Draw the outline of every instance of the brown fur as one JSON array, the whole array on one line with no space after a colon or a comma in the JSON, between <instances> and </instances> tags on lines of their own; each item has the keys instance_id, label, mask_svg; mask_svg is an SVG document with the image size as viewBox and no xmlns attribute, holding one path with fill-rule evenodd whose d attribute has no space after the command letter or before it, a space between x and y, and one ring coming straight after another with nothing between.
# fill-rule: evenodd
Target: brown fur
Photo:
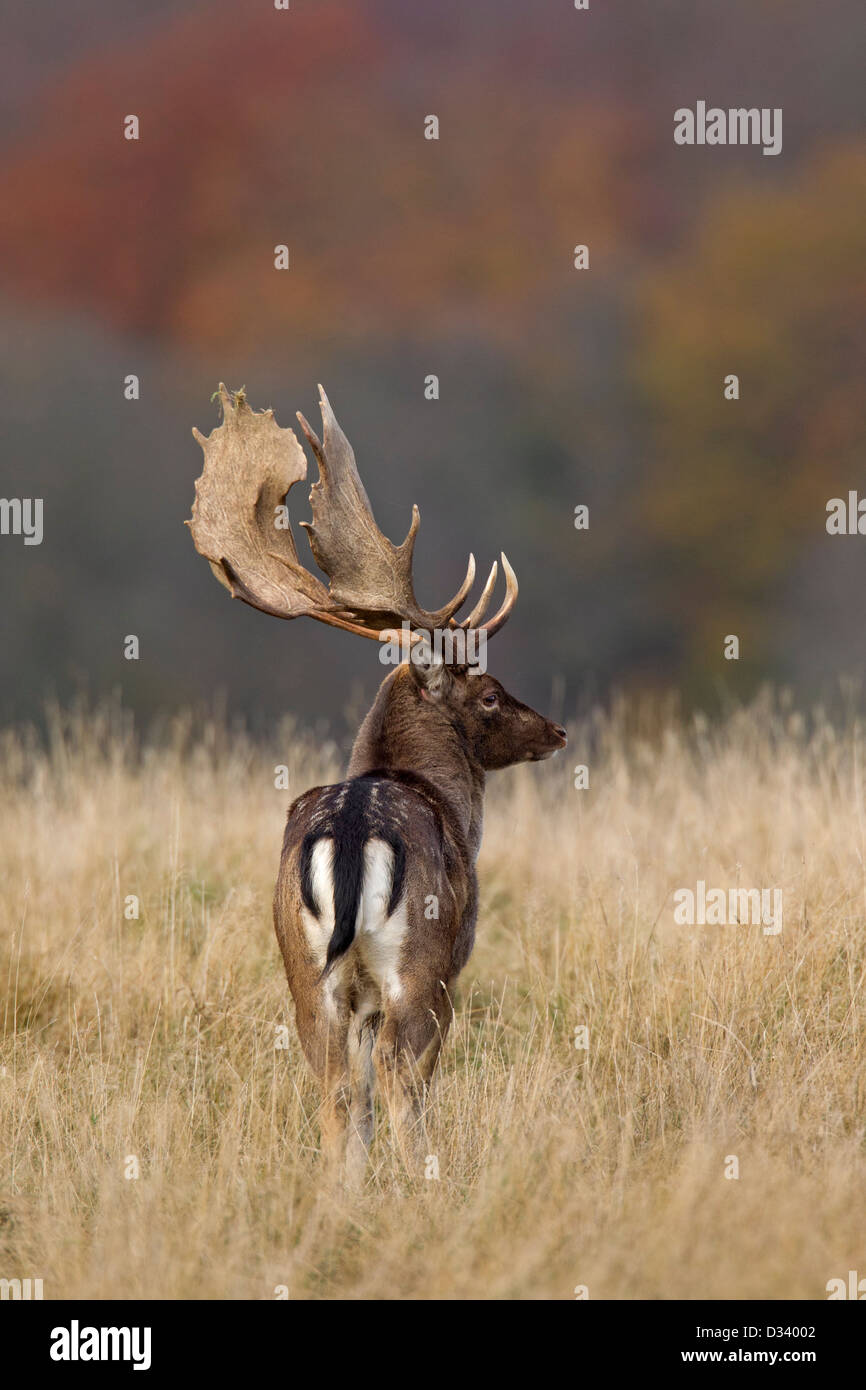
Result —
<instances>
[{"instance_id":1,"label":"brown fur","mask_svg":"<svg viewBox=\"0 0 866 1390\"><path fill-rule=\"evenodd\" d=\"M518 762L546 757L565 745L565 731L510 696L495 678L461 667L404 663L385 679L354 743L347 779L362 779L399 829L406 856L403 895L407 925L399 957L399 999L385 998L370 975L355 942L325 973L308 940L302 916L300 847L334 789L318 787L300 797L289 810L274 904L275 927L295 1005L298 1033L307 1059L323 1086L322 1139L326 1154L345 1161L350 1179L362 1178L373 1127L373 1086L377 1079L406 1159L414 1166L423 1150L425 1100L451 1016L453 987L473 948L477 907L476 857L481 843L485 773ZM438 903L438 919L424 914L433 895Z\"/></svg>"}]
</instances>

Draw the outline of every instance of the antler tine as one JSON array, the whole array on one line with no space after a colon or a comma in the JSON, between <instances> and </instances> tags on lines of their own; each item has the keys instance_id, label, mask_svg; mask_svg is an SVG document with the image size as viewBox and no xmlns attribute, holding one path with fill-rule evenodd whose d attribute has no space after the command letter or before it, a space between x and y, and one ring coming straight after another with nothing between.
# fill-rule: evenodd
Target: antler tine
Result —
<instances>
[{"instance_id":1,"label":"antler tine","mask_svg":"<svg viewBox=\"0 0 866 1390\"><path fill-rule=\"evenodd\" d=\"M466 575L463 582L453 599L447 604L434 616L438 619L437 626L440 626L451 621L454 615L462 606L468 596L475 578L476 566L474 554L470 552Z\"/></svg>"},{"instance_id":2,"label":"antler tine","mask_svg":"<svg viewBox=\"0 0 866 1390\"><path fill-rule=\"evenodd\" d=\"M488 637L492 636L502 628L514 608L518 595L518 581L515 573L503 551L501 557L503 570L506 580L506 593L502 605L494 616L481 626L480 630L485 631Z\"/></svg>"},{"instance_id":3,"label":"antler tine","mask_svg":"<svg viewBox=\"0 0 866 1390\"><path fill-rule=\"evenodd\" d=\"M475 628L478 624L486 611L495 585L498 572L498 563L494 561L489 575L479 599L469 616L458 625L463 628Z\"/></svg>"},{"instance_id":4,"label":"antler tine","mask_svg":"<svg viewBox=\"0 0 866 1390\"><path fill-rule=\"evenodd\" d=\"M301 411L296 411L296 417L299 422L306 437L312 449L321 470L323 464L327 467L321 442L312 427L303 415Z\"/></svg>"}]
</instances>

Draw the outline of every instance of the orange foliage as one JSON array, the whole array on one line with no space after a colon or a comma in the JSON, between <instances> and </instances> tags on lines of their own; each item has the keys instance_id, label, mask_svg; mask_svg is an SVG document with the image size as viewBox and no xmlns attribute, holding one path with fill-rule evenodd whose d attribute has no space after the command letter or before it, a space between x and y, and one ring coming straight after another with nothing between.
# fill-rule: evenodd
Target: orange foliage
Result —
<instances>
[{"instance_id":1,"label":"orange foliage","mask_svg":"<svg viewBox=\"0 0 866 1390\"><path fill-rule=\"evenodd\" d=\"M609 262L635 214L631 168L642 147L637 125L627 110L577 104L545 89L543 69L527 70L518 51L499 54L479 85L471 52L438 70L436 108L443 124L440 143L423 139L426 100L407 88L404 54L349 2L310 12L249 11L241 28L201 13L162 32L146 47L109 52L79 68L44 110L39 128L7 150L0 260L13 293L92 309L121 327L211 349L230 343L239 351L296 334L332 339L336 323L345 338L452 331L488 315L495 330L519 337L541 296L560 294L572 275L571 248L577 240L594 241ZM273 269L273 246L290 247L292 269L283 277ZM141 139L125 141L121 123L128 112L141 118Z\"/></svg>"}]
</instances>

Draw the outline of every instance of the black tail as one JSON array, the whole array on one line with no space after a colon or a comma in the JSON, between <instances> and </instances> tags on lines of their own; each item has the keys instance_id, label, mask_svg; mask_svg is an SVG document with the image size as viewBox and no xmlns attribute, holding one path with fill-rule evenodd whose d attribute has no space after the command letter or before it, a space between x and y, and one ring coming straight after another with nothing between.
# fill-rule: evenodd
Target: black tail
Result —
<instances>
[{"instance_id":1,"label":"black tail","mask_svg":"<svg viewBox=\"0 0 866 1390\"><path fill-rule=\"evenodd\" d=\"M302 842L299 863L302 899L308 910L318 917L320 909L314 895L311 878L312 849L319 840L330 837L333 841L334 928L327 947L326 962L320 979L324 978L336 960L348 950L354 938L363 882L365 845L371 838L380 838L388 844L394 856L388 915L393 913L402 895L405 870L405 845L383 808L371 806L372 781L360 777L333 789L333 809L322 807L324 814L315 829L308 832Z\"/></svg>"}]
</instances>

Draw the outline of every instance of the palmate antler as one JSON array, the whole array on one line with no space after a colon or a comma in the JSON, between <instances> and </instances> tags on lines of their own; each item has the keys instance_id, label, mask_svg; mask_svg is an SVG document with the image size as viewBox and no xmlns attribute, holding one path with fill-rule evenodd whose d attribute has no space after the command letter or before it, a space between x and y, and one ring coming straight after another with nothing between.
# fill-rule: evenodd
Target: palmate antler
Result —
<instances>
[{"instance_id":1,"label":"palmate antler","mask_svg":"<svg viewBox=\"0 0 866 1390\"><path fill-rule=\"evenodd\" d=\"M434 613L421 609L414 595L411 560L421 515L415 505L408 536L397 548L378 529L349 444L335 418L323 389L319 386L324 435L321 442L299 412L298 418L319 465L320 477L310 491L313 523L304 523L316 563L329 578L329 589L300 563L284 503L291 486L306 478L306 457L293 431L277 426L272 410L257 412L250 408L243 390L230 394L221 382L219 389L224 421L206 438L193 428L193 434L204 450L205 459L189 523L196 549L209 560L215 574L234 596L262 611L286 619L304 616L377 640L406 621L416 633L457 626L454 616L467 598L475 577L475 560L470 554L465 580L450 602ZM482 624L499 571L495 562L477 605L460 626L481 629L491 636L502 627L515 605L518 589L516 577L503 553L506 594L499 612Z\"/></svg>"}]
</instances>

